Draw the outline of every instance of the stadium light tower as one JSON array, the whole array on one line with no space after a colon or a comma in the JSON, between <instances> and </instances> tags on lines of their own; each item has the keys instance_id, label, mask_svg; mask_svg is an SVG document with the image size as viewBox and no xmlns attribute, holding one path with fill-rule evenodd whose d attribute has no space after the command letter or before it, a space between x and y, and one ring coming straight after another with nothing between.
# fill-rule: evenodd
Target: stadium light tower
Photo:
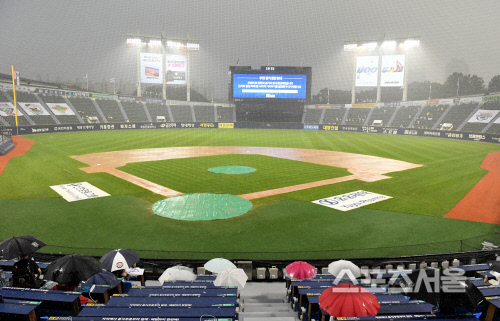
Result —
<instances>
[{"instance_id":1,"label":"stadium light tower","mask_svg":"<svg viewBox=\"0 0 500 321\"><path fill-rule=\"evenodd\" d=\"M407 101L408 83L408 54L412 48L418 47L420 43L419 37L410 37L395 39L385 39L385 35L382 39L374 40L357 40L359 39L349 40L344 42L344 51L350 52L354 52L354 61L352 91L352 104L356 104L356 81L358 74L364 71L357 68L366 70L369 73L377 72L376 80L373 78L364 84L358 86L377 86L377 94L376 103L381 101L381 86L382 73L389 73L392 71L403 71L403 78L398 81L393 81L393 84L386 83L385 87L398 87L402 81L403 93L402 101ZM397 61L398 66L394 66L395 69L391 69L393 66L382 66L385 52L386 54L404 53L404 63ZM368 55L372 52L372 56L366 57L375 57L370 66L357 66L358 58L364 55Z\"/></svg>"},{"instance_id":2,"label":"stadium light tower","mask_svg":"<svg viewBox=\"0 0 500 321\"><path fill-rule=\"evenodd\" d=\"M171 79L167 79L167 69L166 60L167 52L172 53L181 52L186 51L186 74L187 96L187 101L190 101L190 51L199 51L199 43L197 39L190 38L188 33L187 38L174 38L165 36L164 32L159 36L140 35L138 30L137 30L136 34L127 33L127 47L133 47L137 48L137 96L141 98L141 52L161 52L161 65L162 74L157 76L162 78L162 93L163 99L167 99L166 94L166 88L167 82ZM175 81L175 74L173 78Z\"/></svg>"}]
</instances>

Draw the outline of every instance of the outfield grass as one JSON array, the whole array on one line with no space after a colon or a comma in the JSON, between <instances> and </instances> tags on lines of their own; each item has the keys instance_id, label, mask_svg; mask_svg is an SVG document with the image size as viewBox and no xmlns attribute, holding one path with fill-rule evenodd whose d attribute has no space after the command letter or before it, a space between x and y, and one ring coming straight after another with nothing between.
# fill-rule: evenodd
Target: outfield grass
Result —
<instances>
[{"instance_id":1,"label":"outfield grass","mask_svg":"<svg viewBox=\"0 0 500 321\"><path fill-rule=\"evenodd\" d=\"M0 218L9 226L0 230L0 239L23 234L33 234L52 246L43 249L49 252L101 254L112 248L129 248L139 250L143 257L207 258L219 254L229 257L254 259L263 258L323 258L418 254L459 250L453 241L495 232L497 225L441 218L488 172L479 166L487 153L500 151L499 145L442 139L353 133L288 130L225 130L181 129L47 134L24 136L36 143L25 156L13 158L0 177ZM86 166L69 156L108 151L176 146L253 146L319 149L372 155L425 165L420 168L387 174L391 179L370 183L356 180L253 200L254 208L246 215L223 221L201 222L182 222L156 216L151 211L152 204L163 197L105 173L88 174L78 169ZM212 183L222 191L234 194L264 186L269 187L321 178L325 173L324 166L257 156L253 159L245 157L237 160L237 165L257 167L268 181L251 180L250 174L236 175L232 179L216 177L217 182L208 177L216 174L205 171L210 167L228 165L224 158L204 157L199 159L152 162L141 176L145 175L153 180L166 181L187 192L201 192ZM392 199L349 212L341 212L314 204L309 201L361 189L390 196ZM110 193L111 197L68 203L48 186L86 181ZM343 176L343 169L329 168L335 172L327 174ZM141 162L135 170L143 171L145 164ZM434 246L418 246L431 242Z\"/></svg>"}]
</instances>

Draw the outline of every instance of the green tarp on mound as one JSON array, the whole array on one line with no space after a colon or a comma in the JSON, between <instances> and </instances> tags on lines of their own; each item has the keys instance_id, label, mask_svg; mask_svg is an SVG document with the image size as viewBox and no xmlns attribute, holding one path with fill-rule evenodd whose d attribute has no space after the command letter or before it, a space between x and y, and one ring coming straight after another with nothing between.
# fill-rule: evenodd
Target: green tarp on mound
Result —
<instances>
[{"instance_id":1,"label":"green tarp on mound","mask_svg":"<svg viewBox=\"0 0 500 321\"><path fill-rule=\"evenodd\" d=\"M205 221L225 219L235 217L247 213L253 206L250 201L240 197L228 194L204 193L197 193L193 194L187 194L164 199L157 202L152 206L153 212L157 215L177 220L192 221Z\"/></svg>"}]
</instances>

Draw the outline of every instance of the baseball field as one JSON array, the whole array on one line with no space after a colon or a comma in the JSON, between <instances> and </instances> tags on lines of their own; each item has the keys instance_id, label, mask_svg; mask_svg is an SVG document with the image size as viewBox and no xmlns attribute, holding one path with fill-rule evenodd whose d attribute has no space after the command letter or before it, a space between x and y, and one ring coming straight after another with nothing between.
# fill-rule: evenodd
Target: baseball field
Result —
<instances>
[{"instance_id":1,"label":"baseball field","mask_svg":"<svg viewBox=\"0 0 500 321\"><path fill-rule=\"evenodd\" d=\"M0 175L0 217L3 227L0 231L0 239L27 234L34 235L48 244L41 252L101 255L116 247L136 250L141 256L150 258L207 259L217 256L245 259L325 259L406 255L461 251L465 239L481 240L480 236L498 232L498 224L475 222L468 212L460 214L460 219L444 218L489 172L480 166L489 153L500 152L500 145L434 138L323 131L246 129L170 129L166 130L145 130L24 135L19 141L19 145L33 142L24 155L10 158L0 157L5 166ZM253 208L247 213L230 219L207 221L183 221L157 216L152 211L153 203L168 197L192 193L223 193L241 196L251 201ZM389 199L345 212L312 203L316 200L359 190L386 195ZM87 182L111 195L69 203L49 186ZM239 175L218 174L207 170L219 166L245 166L256 168L255 172ZM500 215L500 206L488 209L488 216ZM482 202L469 202L468 207L482 208Z\"/></svg>"}]
</instances>

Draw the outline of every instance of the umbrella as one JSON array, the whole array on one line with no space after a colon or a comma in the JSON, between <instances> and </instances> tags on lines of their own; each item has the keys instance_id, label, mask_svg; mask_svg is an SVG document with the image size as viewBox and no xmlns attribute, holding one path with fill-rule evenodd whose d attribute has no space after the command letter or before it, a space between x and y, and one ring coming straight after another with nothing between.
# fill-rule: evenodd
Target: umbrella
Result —
<instances>
[{"instance_id":1,"label":"umbrella","mask_svg":"<svg viewBox=\"0 0 500 321\"><path fill-rule=\"evenodd\" d=\"M334 262L333 262L328 265L328 272L333 275L339 277L337 276L342 276L342 278L349 278L350 276L347 271L351 272L353 277L358 279L361 275L361 269L356 265L350 261L344 260L339 260Z\"/></svg>"},{"instance_id":2,"label":"umbrella","mask_svg":"<svg viewBox=\"0 0 500 321\"><path fill-rule=\"evenodd\" d=\"M359 286L351 284L345 284L345 283L330 287L323 291L319 298L319 304L322 309L327 312L330 316L339 317L373 316L377 315L380 305L375 295L374 295L367 290Z\"/></svg>"},{"instance_id":3,"label":"umbrella","mask_svg":"<svg viewBox=\"0 0 500 321\"><path fill-rule=\"evenodd\" d=\"M97 261L93 258L89 256L77 255L67 255L51 263L47 268L44 274L44 279L54 281L60 284L71 285L77 284L81 281L87 280L92 276L102 271Z\"/></svg>"},{"instance_id":4,"label":"umbrella","mask_svg":"<svg viewBox=\"0 0 500 321\"><path fill-rule=\"evenodd\" d=\"M292 278L299 279L305 279L312 278L316 273L316 269L310 264L306 262L302 261L295 261L287 266L285 269L286 274L290 277Z\"/></svg>"},{"instance_id":5,"label":"umbrella","mask_svg":"<svg viewBox=\"0 0 500 321\"><path fill-rule=\"evenodd\" d=\"M131 268L135 264L140 261L139 256L137 253L131 250L121 249L117 249L119 250L114 250L102 256L100 260L102 268L112 272L118 270L127 269Z\"/></svg>"},{"instance_id":6,"label":"umbrella","mask_svg":"<svg viewBox=\"0 0 500 321\"><path fill-rule=\"evenodd\" d=\"M437 306L441 308L454 308L459 307L472 309L478 306L485 298L477 288L471 281L459 275L451 269L447 270L446 274L441 270L434 269L430 268L416 271L404 277L400 280L400 284L407 295L413 300L421 300Z\"/></svg>"},{"instance_id":7,"label":"umbrella","mask_svg":"<svg viewBox=\"0 0 500 321\"><path fill-rule=\"evenodd\" d=\"M218 273L229 268L236 268L236 266L230 261L226 259L222 258L214 258L205 263L204 268L209 271L213 273Z\"/></svg>"},{"instance_id":8,"label":"umbrella","mask_svg":"<svg viewBox=\"0 0 500 321\"><path fill-rule=\"evenodd\" d=\"M245 273L243 269L239 268L232 268L219 272L215 280L214 281L214 285L219 286L237 286L240 288L244 287L248 278L247 274Z\"/></svg>"},{"instance_id":9,"label":"umbrella","mask_svg":"<svg viewBox=\"0 0 500 321\"><path fill-rule=\"evenodd\" d=\"M3 257L3 259L12 259L16 257L21 257L35 252L46 244L38 239L32 236L26 235L28 236L23 236L13 237L0 242L0 257Z\"/></svg>"},{"instance_id":10,"label":"umbrella","mask_svg":"<svg viewBox=\"0 0 500 321\"><path fill-rule=\"evenodd\" d=\"M175 266L169 268L165 270L159 278L160 283L162 284L166 281L192 281L196 279L196 275L194 274L190 268L183 266Z\"/></svg>"},{"instance_id":11,"label":"umbrella","mask_svg":"<svg viewBox=\"0 0 500 321\"><path fill-rule=\"evenodd\" d=\"M494 262L490 263L490 271L500 272L500 261L492 261Z\"/></svg>"},{"instance_id":12,"label":"umbrella","mask_svg":"<svg viewBox=\"0 0 500 321\"><path fill-rule=\"evenodd\" d=\"M85 281L85 285L108 285L112 287L113 287L120 283L120 282L114 274L108 271L104 271L98 272L100 273L95 274Z\"/></svg>"}]
</instances>

